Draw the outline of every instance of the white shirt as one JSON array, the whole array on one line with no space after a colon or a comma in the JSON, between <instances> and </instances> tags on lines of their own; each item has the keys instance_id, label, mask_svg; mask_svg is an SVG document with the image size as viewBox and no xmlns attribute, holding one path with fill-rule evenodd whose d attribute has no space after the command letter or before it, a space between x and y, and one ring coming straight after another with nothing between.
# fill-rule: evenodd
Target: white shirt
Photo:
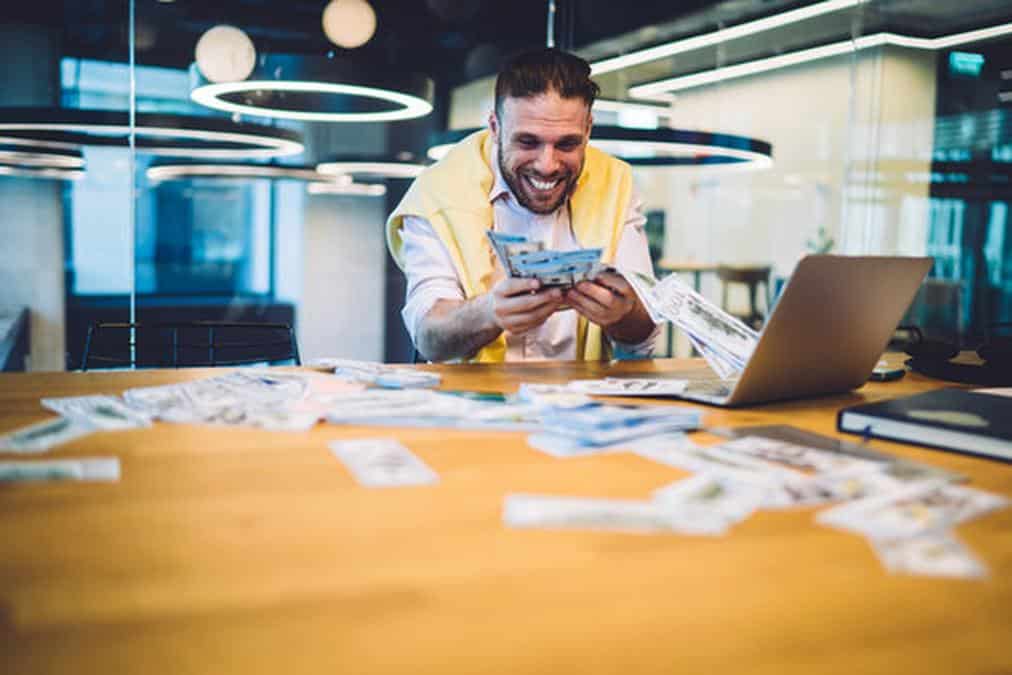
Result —
<instances>
[{"instance_id":1,"label":"white shirt","mask_svg":"<svg viewBox=\"0 0 1012 675\"><path fill-rule=\"evenodd\" d=\"M406 300L401 316L415 345L422 320L440 299L465 300L466 296L447 249L427 220L416 215L403 218L402 255L407 281ZM493 206L493 230L500 233L523 235L533 241L541 241L547 249L566 250L581 248L571 228L568 203L551 214L535 214L519 204L500 173L494 146L492 161L494 180L488 199ZM506 361L539 360L572 360L576 358L575 342L578 313L573 310L556 311L540 326L520 335L506 332ZM641 212L642 203L634 192L629 205L614 261L614 266L653 276L644 226L646 219ZM618 345L624 353L647 357L651 356L657 328L642 343ZM500 263L496 259L493 284L505 276Z\"/></svg>"}]
</instances>

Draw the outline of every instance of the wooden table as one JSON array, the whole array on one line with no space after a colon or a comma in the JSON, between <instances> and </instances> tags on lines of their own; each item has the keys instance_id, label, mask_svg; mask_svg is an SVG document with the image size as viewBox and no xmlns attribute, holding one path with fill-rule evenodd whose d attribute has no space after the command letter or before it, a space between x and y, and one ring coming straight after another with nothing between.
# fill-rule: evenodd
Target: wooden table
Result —
<instances>
[{"instance_id":1,"label":"wooden table","mask_svg":"<svg viewBox=\"0 0 1012 675\"><path fill-rule=\"evenodd\" d=\"M507 529L501 522L502 499L510 492L638 498L686 474L625 453L557 460L529 448L520 433L320 426L305 434L155 424L151 429L94 434L50 453L57 457L115 455L122 460L123 478L115 484L0 485L0 673L23 675L34 673L216 673L504 673L800 673L1012 673L1012 508L960 526L959 535L992 570L987 581L960 581L888 575L864 538L814 525L812 509L758 513L721 538ZM107 392L205 377L210 370L0 375L0 431L44 418L38 397ZM361 488L325 447L330 438L395 435L442 476L436 486L382 490ZM707 408L706 426L785 423L834 436L834 412L842 406L922 391L937 386L913 373L897 383L869 384L856 393L731 411ZM663 360L609 365L440 366L446 387L508 392L522 381L552 381L617 373L698 374L700 362ZM977 487L1012 497L1012 466L898 444L872 442L876 448L966 473ZM699 432L700 443L717 439Z\"/></svg>"}]
</instances>

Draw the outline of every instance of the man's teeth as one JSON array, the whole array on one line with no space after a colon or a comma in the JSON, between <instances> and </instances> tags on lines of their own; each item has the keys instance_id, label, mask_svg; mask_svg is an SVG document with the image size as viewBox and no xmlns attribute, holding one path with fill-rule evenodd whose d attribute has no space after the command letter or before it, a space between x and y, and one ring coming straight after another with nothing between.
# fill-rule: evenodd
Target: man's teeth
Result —
<instances>
[{"instance_id":1,"label":"man's teeth","mask_svg":"<svg viewBox=\"0 0 1012 675\"><path fill-rule=\"evenodd\" d=\"M531 177L528 177L529 182L537 189L540 190L545 191L553 189L559 181L558 180L552 181L542 181L535 179Z\"/></svg>"}]
</instances>

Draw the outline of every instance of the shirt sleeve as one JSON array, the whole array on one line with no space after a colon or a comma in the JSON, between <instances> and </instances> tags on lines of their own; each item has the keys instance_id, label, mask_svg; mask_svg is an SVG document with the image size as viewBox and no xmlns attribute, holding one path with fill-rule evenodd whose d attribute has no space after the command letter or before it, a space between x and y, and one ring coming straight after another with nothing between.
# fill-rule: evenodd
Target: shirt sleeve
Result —
<instances>
[{"instance_id":1,"label":"shirt sleeve","mask_svg":"<svg viewBox=\"0 0 1012 675\"><path fill-rule=\"evenodd\" d=\"M642 200L634 190L626 215L625 224L616 250L615 261L616 267L641 273L653 278L654 274L645 230L646 218L643 212ZM661 326L656 326L650 335L642 342L630 344L612 340L614 354L616 358L650 358L653 354L656 340Z\"/></svg>"},{"instance_id":2,"label":"shirt sleeve","mask_svg":"<svg viewBox=\"0 0 1012 675\"><path fill-rule=\"evenodd\" d=\"M416 337L422 320L440 299L464 300L466 296L458 278L449 253L427 219L415 216L404 216L401 233L403 265L407 281L405 304L401 315L413 343L417 345Z\"/></svg>"}]
</instances>

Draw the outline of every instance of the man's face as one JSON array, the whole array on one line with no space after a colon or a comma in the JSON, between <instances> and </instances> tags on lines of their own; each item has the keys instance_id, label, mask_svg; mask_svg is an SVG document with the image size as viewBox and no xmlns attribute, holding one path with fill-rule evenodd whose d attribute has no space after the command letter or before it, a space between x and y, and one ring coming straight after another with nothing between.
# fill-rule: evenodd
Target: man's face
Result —
<instances>
[{"instance_id":1,"label":"man's face","mask_svg":"<svg viewBox=\"0 0 1012 675\"><path fill-rule=\"evenodd\" d=\"M506 98L502 104L501 119L493 112L489 120L490 129L497 144L499 168L510 189L522 206L535 213L550 214L566 202L574 189L583 167L586 146L589 136L592 120L588 107L581 98L562 98L554 91L528 98Z\"/></svg>"}]
</instances>

